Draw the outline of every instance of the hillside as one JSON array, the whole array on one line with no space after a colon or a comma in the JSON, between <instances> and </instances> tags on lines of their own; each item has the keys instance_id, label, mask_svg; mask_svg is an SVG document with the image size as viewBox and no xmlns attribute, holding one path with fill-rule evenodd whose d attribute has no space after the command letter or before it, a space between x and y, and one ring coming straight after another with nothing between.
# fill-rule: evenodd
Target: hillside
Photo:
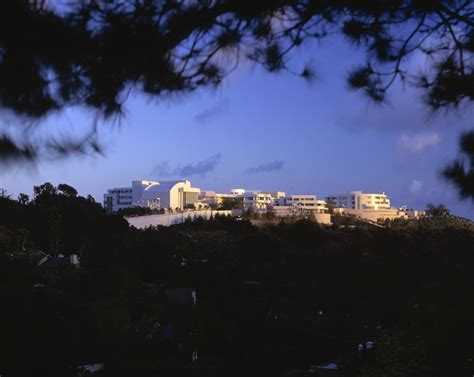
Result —
<instances>
[{"instance_id":1,"label":"hillside","mask_svg":"<svg viewBox=\"0 0 474 377\"><path fill-rule=\"evenodd\" d=\"M5 348L0 357L0 373L9 376L42 375L76 375L75 366L104 362L106 367L95 375L175 375L190 374L206 376L277 375L304 375L310 366L332 362L338 365L337 375L352 376L471 376L473 371L474 337L474 302L471 298L474 287L474 232L467 222L450 219L429 219L416 223L394 223L389 226L323 227L309 221L255 227L250 222L223 218L190 222L166 228L138 230L129 227L120 216L107 214L91 199L44 191L26 204L4 198L0 200L0 291L3 309L0 313L0 331ZM81 262L79 268L49 269L38 267L32 255L39 250L52 254L78 254ZM357 345L375 342L372 350L357 351ZM189 301L188 292L196 292L196 302Z\"/></svg>"}]
</instances>

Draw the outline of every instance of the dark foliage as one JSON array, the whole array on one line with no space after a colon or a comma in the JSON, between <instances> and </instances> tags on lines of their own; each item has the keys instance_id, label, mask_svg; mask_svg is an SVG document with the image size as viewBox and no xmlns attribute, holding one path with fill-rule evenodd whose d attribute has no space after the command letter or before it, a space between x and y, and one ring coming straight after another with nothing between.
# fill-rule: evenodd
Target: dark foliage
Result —
<instances>
[{"instance_id":1,"label":"dark foliage","mask_svg":"<svg viewBox=\"0 0 474 377\"><path fill-rule=\"evenodd\" d=\"M162 210L147 208L149 207L132 207L128 208L119 209L118 214L124 216L124 217L131 216L142 216L147 215L158 214L163 212Z\"/></svg>"},{"instance_id":2,"label":"dark foliage","mask_svg":"<svg viewBox=\"0 0 474 377\"><path fill-rule=\"evenodd\" d=\"M444 169L443 173L446 178L454 182L459 191L459 195L463 198L467 198L474 199L474 132L469 132L462 135L460 141L461 158L457 159Z\"/></svg>"},{"instance_id":3,"label":"dark foliage","mask_svg":"<svg viewBox=\"0 0 474 377\"><path fill-rule=\"evenodd\" d=\"M261 63L271 71L285 69L287 53L308 39L321 39L330 31L339 31L352 42L366 47L370 69L364 68L357 73L358 80L350 82L371 92L385 93L395 78L405 78L407 74L402 65L406 57L418 50L432 57L434 61L430 75L420 79L434 107L455 106L463 99L472 99L472 67L471 54L473 50L472 5L469 1L439 1L431 2L388 0L370 3L351 0L312 3L307 1L277 0L254 3L232 0L184 2L169 0L129 1L72 1L59 10L33 1L2 1L2 24L9 25L8 20L16 19L15 32L6 26L1 38L2 56L0 70L3 84L1 96L3 106L27 116L40 117L68 105L84 104L98 110L104 117L119 113L130 89L137 89L152 95L191 91L201 86L218 84L229 69L215 57L224 51L236 60L241 54ZM380 70L387 65L391 70Z\"/></svg>"},{"instance_id":4,"label":"dark foliage","mask_svg":"<svg viewBox=\"0 0 474 377\"><path fill-rule=\"evenodd\" d=\"M220 206L219 205L219 209L223 210L242 209L243 209L243 204L242 200L235 199L231 198L224 198Z\"/></svg>"},{"instance_id":5,"label":"dark foliage","mask_svg":"<svg viewBox=\"0 0 474 377\"><path fill-rule=\"evenodd\" d=\"M145 230L130 229L120 216L108 214L94 202L80 196L65 195L52 185L44 184L36 188L34 201L24 204L0 197L0 331L4 346L0 355L1 373L10 376L74 376L78 365L106 362L100 375L121 376L185 375L208 376L289 376L290 371L303 375L310 365L336 361L341 365L340 376L471 376L473 372L474 306L469 294L474 289L473 268L474 225L446 216L427 217L421 222L395 223L385 228L359 224L355 228L323 227L310 221L255 227L248 221L222 217ZM81 255L81 268L72 270L44 271L30 261L33 250ZM196 307L171 305L166 299L166 288L187 288L197 289ZM356 351L356 345L370 340L375 341L374 353ZM199 360L192 363L191 352L198 350Z\"/></svg>"},{"instance_id":6,"label":"dark foliage","mask_svg":"<svg viewBox=\"0 0 474 377\"><path fill-rule=\"evenodd\" d=\"M427 216L429 216L433 218L440 218L449 217L450 215L450 210L445 206L443 204L435 205L432 203L428 203L425 212Z\"/></svg>"},{"instance_id":7,"label":"dark foliage","mask_svg":"<svg viewBox=\"0 0 474 377\"><path fill-rule=\"evenodd\" d=\"M1 106L29 119L37 119L70 106L80 105L96 110L101 118L122 116L124 102L134 90L155 97L191 92L200 87L215 86L244 58L260 63L269 71L293 70L287 64L289 54L309 40L322 39L328 34L341 33L350 42L366 49L367 63L351 72L348 79L350 87L361 90L375 101L384 101L387 91L396 80L414 83L425 90L427 103L435 110L455 108L474 99L474 75L472 55L474 48L474 6L471 0L392 0L370 1L346 0L327 1L283 0L249 1L245 0L191 1L161 0L73 0L60 7L49 6L47 1L19 0L5 0L0 3L0 99ZM97 123L82 138L41 141L22 133L24 140L17 140L5 134L0 138L0 150L3 160L32 160L39 154L50 153L61 156L65 154L100 152L101 147L97 140ZM430 57L430 65L422 75L408 71L405 61L416 52ZM460 187L463 196L473 195L472 187L459 178L460 167L456 164L454 175L447 173L446 177ZM314 74L310 67L304 67L299 75L310 79Z\"/></svg>"}]
</instances>

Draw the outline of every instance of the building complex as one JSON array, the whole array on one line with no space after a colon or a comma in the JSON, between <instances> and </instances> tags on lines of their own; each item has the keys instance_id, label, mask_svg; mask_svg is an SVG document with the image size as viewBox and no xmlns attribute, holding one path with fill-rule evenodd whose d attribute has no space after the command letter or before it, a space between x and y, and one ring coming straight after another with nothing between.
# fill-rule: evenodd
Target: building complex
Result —
<instances>
[{"instance_id":1,"label":"building complex","mask_svg":"<svg viewBox=\"0 0 474 377\"><path fill-rule=\"evenodd\" d=\"M167 212L177 212L187 209L221 208L226 201L230 201L232 207L246 210L251 209L255 211L273 211L278 216L288 216L301 214L324 217L323 215L331 212L353 216L375 221L380 219L409 218L421 217L424 213L417 211L409 211L391 207L390 198L384 193L365 193L361 191L352 191L346 194L330 195L324 200L318 199L316 195L305 194L297 195L288 195L283 191L271 192L263 192L259 190L250 190L239 188L231 190L227 193L218 193L214 191L206 191L193 187L190 181L185 180L159 181L137 180L132 182L131 187L125 187L109 189L104 196L104 206L107 210L112 212L131 207L143 207L161 210Z\"/></svg>"}]
</instances>

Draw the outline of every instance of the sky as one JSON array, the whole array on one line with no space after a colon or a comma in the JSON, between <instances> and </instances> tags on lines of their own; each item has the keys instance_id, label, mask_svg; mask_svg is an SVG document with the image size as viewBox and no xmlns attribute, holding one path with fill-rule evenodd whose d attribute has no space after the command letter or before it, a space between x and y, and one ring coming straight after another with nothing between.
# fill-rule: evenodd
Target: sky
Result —
<instances>
[{"instance_id":1,"label":"sky","mask_svg":"<svg viewBox=\"0 0 474 377\"><path fill-rule=\"evenodd\" d=\"M258 189L264 191L284 191L289 194L314 194L320 197L356 190L387 193L396 207L404 205L423 210L429 202L446 204L457 215L474 218L473 202L459 200L454 188L441 178L440 172L445 165L457 157L459 132L472 126L472 110L462 109L455 113L432 114L422 101L422 92L397 84L390 90L386 104L375 105L360 93L348 89L345 79L350 69L363 62L363 54L335 37L319 43L309 44L292 56L290 64L296 71L308 63L316 70L316 78L310 82L290 73L269 73L253 63L245 62L216 89L203 89L187 95L157 100L136 93L126 104L126 115L118 125L108 123L100 125L101 141L105 146L105 155L78 157L40 163L34 167L17 166L0 168L0 186L16 197L21 191L31 195L33 186L49 181L54 184L67 183L75 187L81 195L92 194L99 202L108 188L130 186L132 180L143 179L157 180L188 178L194 187L222 192L235 188ZM91 125L95 114L80 108L74 108L50 117L39 126L52 134L73 131ZM424 59L416 54L408 63L413 72L423 69Z\"/></svg>"}]
</instances>

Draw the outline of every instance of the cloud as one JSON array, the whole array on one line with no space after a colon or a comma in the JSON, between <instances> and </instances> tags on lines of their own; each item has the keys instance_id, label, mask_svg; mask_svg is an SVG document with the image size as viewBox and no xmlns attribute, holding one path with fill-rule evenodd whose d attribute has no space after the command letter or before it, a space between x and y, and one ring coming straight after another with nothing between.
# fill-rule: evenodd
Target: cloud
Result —
<instances>
[{"instance_id":1,"label":"cloud","mask_svg":"<svg viewBox=\"0 0 474 377\"><path fill-rule=\"evenodd\" d=\"M195 163L191 163L183 165L179 165L174 168L171 167L168 161L163 162L156 165L153 170L153 174L157 176L168 177L182 177L182 178L199 175L203 176L215 170L217 166L221 160L221 154L219 153L202 160Z\"/></svg>"},{"instance_id":2,"label":"cloud","mask_svg":"<svg viewBox=\"0 0 474 377\"><path fill-rule=\"evenodd\" d=\"M280 160L276 160L270 162L246 169L245 172L247 174L255 174L268 172L275 171L280 171L283 167L285 163L284 161Z\"/></svg>"},{"instance_id":3,"label":"cloud","mask_svg":"<svg viewBox=\"0 0 474 377\"><path fill-rule=\"evenodd\" d=\"M410 183L409 188L409 192L414 195L415 195L421 192L423 188L423 183L420 181L416 179L413 179Z\"/></svg>"},{"instance_id":4,"label":"cloud","mask_svg":"<svg viewBox=\"0 0 474 377\"><path fill-rule=\"evenodd\" d=\"M194 115L194 120L200 123L205 123L209 121L227 111L229 106L227 101L229 100L225 99L220 102L210 107L199 112Z\"/></svg>"},{"instance_id":5,"label":"cloud","mask_svg":"<svg viewBox=\"0 0 474 377\"><path fill-rule=\"evenodd\" d=\"M441 143L441 139L440 135L436 132L426 132L422 133L414 134L409 134L405 133L401 134L399 138L399 145L403 148L412 153L417 153L422 151L428 148L432 148L436 147Z\"/></svg>"}]
</instances>

